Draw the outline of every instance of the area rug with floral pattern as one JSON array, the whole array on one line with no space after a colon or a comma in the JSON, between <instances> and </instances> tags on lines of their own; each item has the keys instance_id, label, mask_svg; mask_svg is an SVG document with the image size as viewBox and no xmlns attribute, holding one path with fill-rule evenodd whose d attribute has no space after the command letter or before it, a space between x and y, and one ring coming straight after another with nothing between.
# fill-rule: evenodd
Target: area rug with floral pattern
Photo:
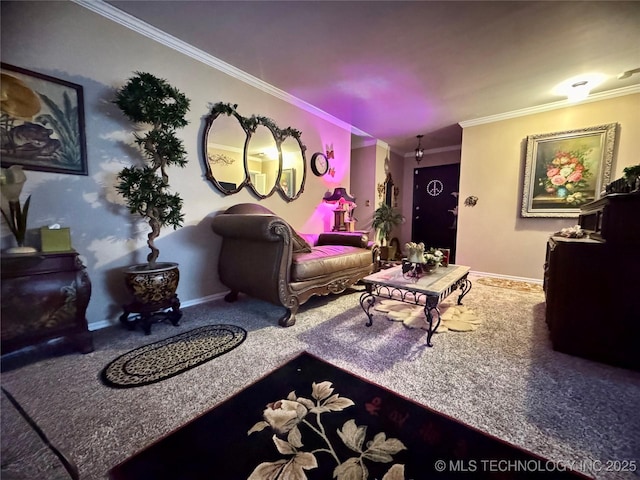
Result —
<instances>
[{"instance_id":1,"label":"area rug with floral pattern","mask_svg":"<svg viewBox=\"0 0 640 480\"><path fill-rule=\"evenodd\" d=\"M304 352L230 398L116 466L108 473L111 480L129 480L147 478L157 480L233 479L272 480L336 479L341 480L413 480L429 478L526 478L544 476L551 478L586 478L579 474L457 421L428 407L420 405L391 391L350 373L308 353Z\"/></svg>"}]
</instances>

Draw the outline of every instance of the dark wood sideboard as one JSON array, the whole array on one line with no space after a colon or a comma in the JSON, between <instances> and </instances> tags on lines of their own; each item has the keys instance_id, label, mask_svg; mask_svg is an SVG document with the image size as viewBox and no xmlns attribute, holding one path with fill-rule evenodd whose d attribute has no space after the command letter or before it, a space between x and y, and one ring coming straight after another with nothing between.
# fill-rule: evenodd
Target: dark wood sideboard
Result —
<instances>
[{"instance_id":1,"label":"dark wood sideboard","mask_svg":"<svg viewBox=\"0 0 640 480\"><path fill-rule=\"evenodd\" d=\"M544 289L546 297L546 321L548 325L553 348L558 351L640 371L640 192L624 194L611 194L583 206L579 218L579 224L589 235L584 238L571 238L555 235L548 240L544 276Z\"/></svg>"},{"instance_id":2,"label":"dark wood sideboard","mask_svg":"<svg viewBox=\"0 0 640 480\"><path fill-rule=\"evenodd\" d=\"M93 352L93 341L87 325L86 312L91 293L91 284L85 268L75 251L10 255L1 255L1 354L5 355L28 346L35 346L54 339L59 339L70 344L83 353Z\"/></svg>"}]
</instances>

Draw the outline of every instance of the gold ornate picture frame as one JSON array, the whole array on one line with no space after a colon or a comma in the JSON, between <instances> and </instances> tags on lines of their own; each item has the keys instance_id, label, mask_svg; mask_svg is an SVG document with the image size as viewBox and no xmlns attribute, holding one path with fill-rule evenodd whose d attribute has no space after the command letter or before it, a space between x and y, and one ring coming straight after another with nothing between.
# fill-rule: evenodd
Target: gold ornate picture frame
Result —
<instances>
[{"instance_id":1,"label":"gold ornate picture frame","mask_svg":"<svg viewBox=\"0 0 640 480\"><path fill-rule=\"evenodd\" d=\"M613 123L563 132L531 135L527 137L521 217L578 217L581 205L599 198L609 182L613 165L617 123Z\"/></svg>"}]
</instances>

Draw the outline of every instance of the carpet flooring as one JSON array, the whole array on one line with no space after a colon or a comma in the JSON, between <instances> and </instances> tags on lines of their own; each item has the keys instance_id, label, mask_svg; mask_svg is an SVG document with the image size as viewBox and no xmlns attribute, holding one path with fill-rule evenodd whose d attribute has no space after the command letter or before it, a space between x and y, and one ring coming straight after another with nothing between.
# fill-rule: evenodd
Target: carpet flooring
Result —
<instances>
[{"instance_id":1,"label":"carpet flooring","mask_svg":"<svg viewBox=\"0 0 640 480\"><path fill-rule=\"evenodd\" d=\"M243 296L233 305L218 300L185 309L179 328L168 324L155 325L149 337L117 326L94 332L95 351L85 355L72 353L43 359L3 373L1 385L9 391L55 443L75 461L84 480L104 479L110 468L253 383L291 357L305 350L335 365L429 407L553 461L568 463L599 479L638 479L637 473L616 471L626 462L640 462L640 373L552 351L544 318L544 296L540 293L484 285L469 278L475 283L463 302L483 320L481 327L471 333L434 335L432 348L425 347L426 333L423 329L408 329L375 313L372 327L365 327L366 317L358 303L360 291L350 291L343 295L314 298L300 308L295 326L284 329L276 325L283 309ZM110 389L99 381L100 371L109 361L133 349L195 328L215 323L237 324L249 332L245 341L231 352L164 381L134 389Z\"/></svg>"}]
</instances>

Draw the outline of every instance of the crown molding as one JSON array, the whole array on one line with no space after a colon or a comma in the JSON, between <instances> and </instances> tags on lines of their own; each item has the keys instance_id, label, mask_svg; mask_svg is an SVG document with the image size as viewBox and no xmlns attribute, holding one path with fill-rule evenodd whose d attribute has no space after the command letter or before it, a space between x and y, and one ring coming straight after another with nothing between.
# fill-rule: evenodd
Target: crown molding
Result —
<instances>
[{"instance_id":1,"label":"crown molding","mask_svg":"<svg viewBox=\"0 0 640 480\"><path fill-rule=\"evenodd\" d=\"M459 122L459 125L463 128L496 122L524 116L541 113L567 107L575 106L580 104L589 103L631 94L640 93L640 85L634 85L590 95L587 99L577 103L566 100L551 103L539 106L527 108L490 116Z\"/></svg>"},{"instance_id":2,"label":"crown molding","mask_svg":"<svg viewBox=\"0 0 640 480\"><path fill-rule=\"evenodd\" d=\"M385 142L381 140L372 137L360 138L362 137L354 138L352 136L352 143L351 148L354 149L364 148L372 146L381 147L379 148L389 149L389 145Z\"/></svg>"},{"instance_id":3,"label":"crown molding","mask_svg":"<svg viewBox=\"0 0 640 480\"><path fill-rule=\"evenodd\" d=\"M206 65L224 73L249 85L297 107L349 132L356 135L371 137L367 133L298 98L239 69L133 16L101 0L70 0L75 3L110 20Z\"/></svg>"}]
</instances>

